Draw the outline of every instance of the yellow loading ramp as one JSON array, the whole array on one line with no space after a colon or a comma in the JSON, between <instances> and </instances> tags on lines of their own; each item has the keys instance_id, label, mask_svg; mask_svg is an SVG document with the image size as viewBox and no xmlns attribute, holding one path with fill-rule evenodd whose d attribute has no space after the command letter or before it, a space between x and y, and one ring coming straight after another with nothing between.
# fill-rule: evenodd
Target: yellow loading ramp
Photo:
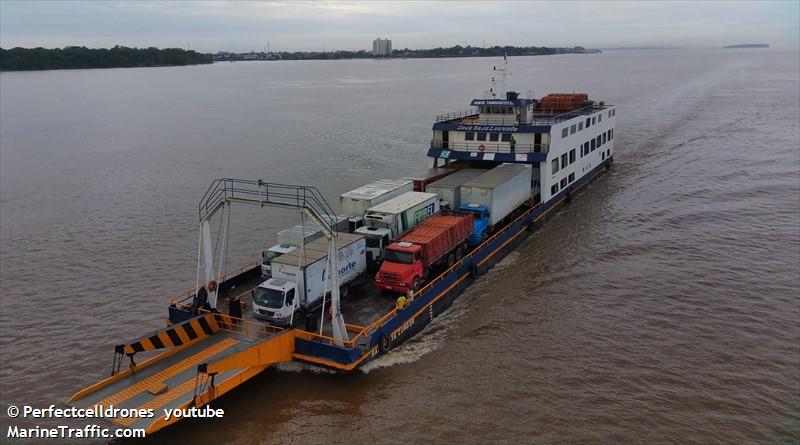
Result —
<instances>
[{"instance_id":1,"label":"yellow loading ramp","mask_svg":"<svg viewBox=\"0 0 800 445\"><path fill-rule=\"evenodd\" d=\"M134 409L152 409L155 417L103 417L108 421L120 427L145 429L148 435L180 420L174 417L164 421L164 409L200 407L221 396L274 364L291 360L296 330L284 330L246 320L232 318L224 314L209 313L157 332L152 335L124 345L118 345L114 368L116 372L109 377L74 394L66 403L77 408L107 407ZM165 351L141 363L120 371L119 364L124 357L135 357L136 352L160 350Z\"/></svg>"}]
</instances>

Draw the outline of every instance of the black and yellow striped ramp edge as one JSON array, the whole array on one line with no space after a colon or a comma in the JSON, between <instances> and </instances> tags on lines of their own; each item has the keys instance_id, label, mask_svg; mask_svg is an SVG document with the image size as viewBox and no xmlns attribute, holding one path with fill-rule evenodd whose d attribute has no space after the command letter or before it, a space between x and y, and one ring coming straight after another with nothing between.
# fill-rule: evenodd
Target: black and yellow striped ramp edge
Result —
<instances>
[{"instance_id":1,"label":"black and yellow striped ramp edge","mask_svg":"<svg viewBox=\"0 0 800 445\"><path fill-rule=\"evenodd\" d=\"M218 333L177 351L169 351L134 373L123 376L90 392L86 390L79 392L68 401L67 405L82 408L87 408L95 406L135 409L154 409L155 418L105 418L110 422L121 427L145 429L148 434L159 430L180 419L172 419L168 422L164 420L164 409L181 408L190 407L194 395L198 365L202 363L211 363L252 347L259 342L243 341L232 336ZM257 366L243 369L235 369L221 373L215 377L216 393L217 397L232 389L267 368L269 366Z\"/></svg>"}]
</instances>

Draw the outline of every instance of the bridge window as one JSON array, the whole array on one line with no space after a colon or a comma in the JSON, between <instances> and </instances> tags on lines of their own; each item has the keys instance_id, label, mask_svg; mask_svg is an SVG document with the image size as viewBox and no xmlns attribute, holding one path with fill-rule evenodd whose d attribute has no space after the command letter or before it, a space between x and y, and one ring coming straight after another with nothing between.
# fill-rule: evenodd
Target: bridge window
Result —
<instances>
[{"instance_id":1,"label":"bridge window","mask_svg":"<svg viewBox=\"0 0 800 445\"><path fill-rule=\"evenodd\" d=\"M568 182L570 183L574 182L575 178L575 173L573 172L574 173L570 173L568 177Z\"/></svg>"},{"instance_id":2,"label":"bridge window","mask_svg":"<svg viewBox=\"0 0 800 445\"><path fill-rule=\"evenodd\" d=\"M569 134L569 129L570 128L566 127L562 129L562 138L564 138L568 136Z\"/></svg>"},{"instance_id":3,"label":"bridge window","mask_svg":"<svg viewBox=\"0 0 800 445\"><path fill-rule=\"evenodd\" d=\"M602 144L601 140L601 136L599 134L596 138L596 146L599 148Z\"/></svg>"},{"instance_id":4,"label":"bridge window","mask_svg":"<svg viewBox=\"0 0 800 445\"><path fill-rule=\"evenodd\" d=\"M583 129L583 124L584 126L583 122L579 122L578 125L578 131L584 130Z\"/></svg>"},{"instance_id":5,"label":"bridge window","mask_svg":"<svg viewBox=\"0 0 800 445\"><path fill-rule=\"evenodd\" d=\"M489 140L493 142L497 142L499 139L499 134L497 133L490 133L489 136Z\"/></svg>"},{"instance_id":6,"label":"bridge window","mask_svg":"<svg viewBox=\"0 0 800 445\"><path fill-rule=\"evenodd\" d=\"M487 135L487 133L483 132L479 132L481 133L477 133L477 141L486 141Z\"/></svg>"},{"instance_id":7,"label":"bridge window","mask_svg":"<svg viewBox=\"0 0 800 445\"><path fill-rule=\"evenodd\" d=\"M589 118L587 118L585 123L585 127L588 128L590 127L591 123L591 119Z\"/></svg>"},{"instance_id":8,"label":"bridge window","mask_svg":"<svg viewBox=\"0 0 800 445\"><path fill-rule=\"evenodd\" d=\"M598 123L602 121L602 114L599 114L597 117L597 119Z\"/></svg>"},{"instance_id":9,"label":"bridge window","mask_svg":"<svg viewBox=\"0 0 800 445\"><path fill-rule=\"evenodd\" d=\"M576 150L574 147L569 153L569 163L571 164L575 162L576 158Z\"/></svg>"},{"instance_id":10,"label":"bridge window","mask_svg":"<svg viewBox=\"0 0 800 445\"><path fill-rule=\"evenodd\" d=\"M604 145L607 141L607 134L604 132L602 135L602 142Z\"/></svg>"},{"instance_id":11,"label":"bridge window","mask_svg":"<svg viewBox=\"0 0 800 445\"><path fill-rule=\"evenodd\" d=\"M559 160L557 159L553 159L551 163L551 169L553 174L557 173L559 170Z\"/></svg>"},{"instance_id":12,"label":"bridge window","mask_svg":"<svg viewBox=\"0 0 800 445\"><path fill-rule=\"evenodd\" d=\"M596 117L592 117L592 125L596 124Z\"/></svg>"},{"instance_id":13,"label":"bridge window","mask_svg":"<svg viewBox=\"0 0 800 445\"><path fill-rule=\"evenodd\" d=\"M570 128L570 134L574 134L576 132L577 126L574 124L572 124Z\"/></svg>"},{"instance_id":14,"label":"bridge window","mask_svg":"<svg viewBox=\"0 0 800 445\"><path fill-rule=\"evenodd\" d=\"M475 139L475 133L473 132L466 132L465 135L465 140L470 141L476 140Z\"/></svg>"},{"instance_id":15,"label":"bridge window","mask_svg":"<svg viewBox=\"0 0 800 445\"><path fill-rule=\"evenodd\" d=\"M511 136L513 136L509 133L503 133L501 136L501 141L504 142L510 142L511 140Z\"/></svg>"}]
</instances>

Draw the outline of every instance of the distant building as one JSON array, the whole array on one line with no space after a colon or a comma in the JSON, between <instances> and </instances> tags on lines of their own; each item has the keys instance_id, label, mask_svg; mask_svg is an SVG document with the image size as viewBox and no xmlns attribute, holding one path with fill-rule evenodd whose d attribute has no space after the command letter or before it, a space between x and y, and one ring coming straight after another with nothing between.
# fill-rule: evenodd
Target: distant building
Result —
<instances>
[{"instance_id":1,"label":"distant building","mask_svg":"<svg viewBox=\"0 0 800 445\"><path fill-rule=\"evenodd\" d=\"M391 55L392 51L392 43L390 39L386 39L376 38L373 42L373 55L378 56L386 56Z\"/></svg>"}]
</instances>

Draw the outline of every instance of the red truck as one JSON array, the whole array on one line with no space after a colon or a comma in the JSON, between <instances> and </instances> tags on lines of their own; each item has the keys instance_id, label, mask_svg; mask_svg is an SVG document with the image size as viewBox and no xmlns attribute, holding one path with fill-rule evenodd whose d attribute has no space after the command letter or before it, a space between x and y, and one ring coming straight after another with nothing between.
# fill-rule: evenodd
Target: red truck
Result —
<instances>
[{"instance_id":1,"label":"red truck","mask_svg":"<svg viewBox=\"0 0 800 445\"><path fill-rule=\"evenodd\" d=\"M384 260L375 278L375 284L379 289L402 293L406 293L410 290L418 291L426 277L430 268L445 261L450 265L461 258L467 247L465 242L473 230L473 214L466 215L438 215L427 218L411 231L389 246L386 250Z\"/></svg>"}]
</instances>

